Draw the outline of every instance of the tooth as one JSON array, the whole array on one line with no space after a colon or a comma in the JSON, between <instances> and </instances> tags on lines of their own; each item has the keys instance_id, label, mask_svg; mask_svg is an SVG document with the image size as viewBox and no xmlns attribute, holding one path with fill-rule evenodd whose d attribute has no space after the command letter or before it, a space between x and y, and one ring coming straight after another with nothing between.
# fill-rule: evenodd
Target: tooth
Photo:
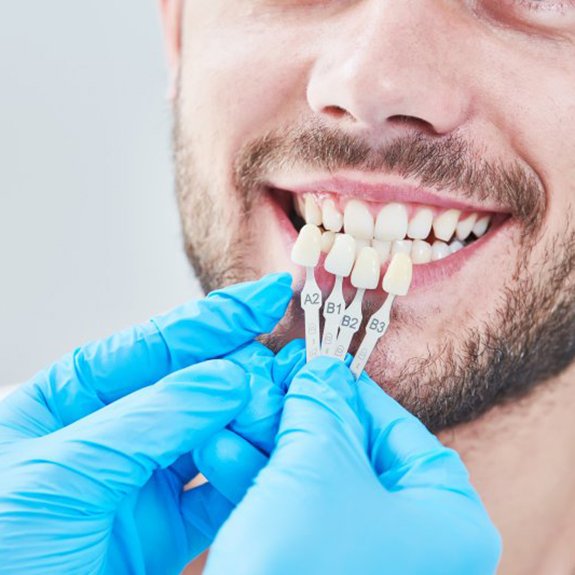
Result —
<instances>
[{"instance_id":1,"label":"tooth","mask_svg":"<svg viewBox=\"0 0 575 575\"><path fill-rule=\"evenodd\" d=\"M301 230L296 241L293 246L291 256L292 261L297 264L304 267L315 267L319 260L321 252L321 232L318 226L307 224Z\"/></svg>"},{"instance_id":2,"label":"tooth","mask_svg":"<svg viewBox=\"0 0 575 575\"><path fill-rule=\"evenodd\" d=\"M414 264L426 264L432 261L432 246L428 242L420 240L414 240L411 250L411 258Z\"/></svg>"},{"instance_id":3,"label":"tooth","mask_svg":"<svg viewBox=\"0 0 575 575\"><path fill-rule=\"evenodd\" d=\"M322 209L323 225L325 229L331 231L336 232L340 232L343 226L343 216L336 206L333 200L328 199L323 202Z\"/></svg>"},{"instance_id":4,"label":"tooth","mask_svg":"<svg viewBox=\"0 0 575 575\"><path fill-rule=\"evenodd\" d=\"M381 264L376 250L369 246L365 246L359 253L354 266L351 276L351 283L355 288L362 289L377 289L379 281Z\"/></svg>"},{"instance_id":5,"label":"tooth","mask_svg":"<svg viewBox=\"0 0 575 575\"><path fill-rule=\"evenodd\" d=\"M462 241L466 240L471 233L476 223L478 217L477 214L471 214L464 219L459 221L456 228L456 236L458 240Z\"/></svg>"},{"instance_id":6,"label":"tooth","mask_svg":"<svg viewBox=\"0 0 575 575\"><path fill-rule=\"evenodd\" d=\"M295 211L299 217L300 216L303 220L304 217L305 209L305 197L301 194L296 194L295 197L294 205Z\"/></svg>"},{"instance_id":7,"label":"tooth","mask_svg":"<svg viewBox=\"0 0 575 575\"><path fill-rule=\"evenodd\" d=\"M453 254L459 251L465 247L463 243L457 240L455 240L449 244L449 248L450 254Z\"/></svg>"},{"instance_id":8,"label":"tooth","mask_svg":"<svg viewBox=\"0 0 575 575\"><path fill-rule=\"evenodd\" d=\"M360 251L365 247L371 246L370 245L370 241L362 239L356 239L356 257L357 257Z\"/></svg>"},{"instance_id":9,"label":"tooth","mask_svg":"<svg viewBox=\"0 0 575 575\"><path fill-rule=\"evenodd\" d=\"M334 243L324 262L324 267L328 272L338 276L347 277L351 273L356 256L355 240L350 234L336 234Z\"/></svg>"},{"instance_id":10,"label":"tooth","mask_svg":"<svg viewBox=\"0 0 575 575\"><path fill-rule=\"evenodd\" d=\"M397 254L392 260L384 277L382 284L383 290L392 295L404 296L408 293L412 280L412 262L409 256L405 254Z\"/></svg>"},{"instance_id":11,"label":"tooth","mask_svg":"<svg viewBox=\"0 0 575 575\"><path fill-rule=\"evenodd\" d=\"M432 261L437 261L445 258L450 255L449 247L446 243L439 241L435 241L432 247Z\"/></svg>"},{"instance_id":12,"label":"tooth","mask_svg":"<svg viewBox=\"0 0 575 575\"><path fill-rule=\"evenodd\" d=\"M477 221L474 226L472 231L477 238L483 236L486 232L488 228L491 221L491 216L484 216Z\"/></svg>"},{"instance_id":13,"label":"tooth","mask_svg":"<svg viewBox=\"0 0 575 575\"><path fill-rule=\"evenodd\" d=\"M318 226L322 225L322 214L320 209L318 205L313 197L309 195L305 197L304 212L304 219L307 224L312 224Z\"/></svg>"},{"instance_id":14,"label":"tooth","mask_svg":"<svg viewBox=\"0 0 575 575\"><path fill-rule=\"evenodd\" d=\"M391 255L394 256L400 253L410 255L412 247L413 241L409 240L397 240L392 243L392 250Z\"/></svg>"},{"instance_id":15,"label":"tooth","mask_svg":"<svg viewBox=\"0 0 575 575\"><path fill-rule=\"evenodd\" d=\"M411 220L408 227L407 236L413 239L418 239L422 240L428 237L430 233L433 221L433 210L426 208L424 208L417 211L415 215Z\"/></svg>"},{"instance_id":16,"label":"tooth","mask_svg":"<svg viewBox=\"0 0 575 575\"><path fill-rule=\"evenodd\" d=\"M363 203L357 200L352 200L347 203L344 212L344 227L345 233L353 236L358 239L372 240L374 229L374 221L368 207Z\"/></svg>"},{"instance_id":17,"label":"tooth","mask_svg":"<svg viewBox=\"0 0 575 575\"><path fill-rule=\"evenodd\" d=\"M392 243L388 241L384 241L373 239L371 243L372 247L377 251L381 264L385 263L389 257L391 253Z\"/></svg>"},{"instance_id":18,"label":"tooth","mask_svg":"<svg viewBox=\"0 0 575 575\"><path fill-rule=\"evenodd\" d=\"M382 208L378 215L375 226L374 237L379 240L384 241L402 240L406 236L408 228L408 214L405 206L398 203L391 203Z\"/></svg>"},{"instance_id":19,"label":"tooth","mask_svg":"<svg viewBox=\"0 0 575 575\"><path fill-rule=\"evenodd\" d=\"M335 233L331 231L326 231L322 234L321 243L321 251L327 254L331 249L335 240Z\"/></svg>"},{"instance_id":20,"label":"tooth","mask_svg":"<svg viewBox=\"0 0 575 575\"><path fill-rule=\"evenodd\" d=\"M436 238L440 240L449 241L454 234L461 211L455 209L451 209L444 212L435 218L433 223L433 227Z\"/></svg>"}]
</instances>

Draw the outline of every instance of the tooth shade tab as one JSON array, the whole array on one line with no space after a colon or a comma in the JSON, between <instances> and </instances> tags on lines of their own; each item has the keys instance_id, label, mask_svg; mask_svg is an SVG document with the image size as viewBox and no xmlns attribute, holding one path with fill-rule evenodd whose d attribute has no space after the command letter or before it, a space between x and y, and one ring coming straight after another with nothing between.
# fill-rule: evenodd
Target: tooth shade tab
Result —
<instances>
[{"instance_id":1,"label":"tooth shade tab","mask_svg":"<svg viewBox=\"0 0 575 575\"><path fill-rule=\"evenodd\" d=\"M333 245L325 260L324 265L325 270L332 274L337 276L348 277L352 270L356 256L356 243L354 238L348 234L336 234Z\"/></svg>"},{"instance_id":2,"label":"tooth shade tab","mask_svg":"<svg viewBox=\"0 0 575 575\"><path fill-rule=\"evenodd\" d=\"M433 211L428 208L420 208L411 219L408 227L407 236L412 239L425 240L429 235L431 231L433 220Z\"/></svg>"},{"instance_id":3,"label":"tooth shade tab","mask_svg":"<svg viewBox=\"0 0 575 575\"><path fill-rule=\"evenodd\" d=\"M381 263L376 250L369 246L361 249L356 260L351 276L351 283L355 288L369 290L377 289L379 284Z\"/></svg>"},{"instance_id":4,"label":"tooth shade tab","mask_svg":"<svg viewBox=\"0 0 575 575\"><path fill-rule=\"evenodd\" d=\"M442 213L435 218L433 222L433 228L436 239L446 241L450 241L455 232L461 214L460 210L452 209Z\"/></svg>"},{"instance_id":5,"label":"tooth shade tab","mask_svg":"<svg viewBox=\"0 0 575 575\"><path fill-rule=\"evenodd\" d=\"M338 209L334 201L329 199L323 201L322 210L323 225L326 230L334 232L340 232L343 227L343 214Z\"/></svg>"},{"instance_id":6,"label":"tooth shade tab","mask_svg":"<svg viewBox=\"0 0 575 575\"><path fill-rule=\"evenodd\" d=\"M345 207L343 221L345 233L351 235L355 238L370 241L374 233L374 221L370 211L369 207L359 200L350 200Z\"/></svg>"},{"instance_id":7,"label":"tooth shade tab","mask_svg":"<svg viewBox=\"0 0 575 575\"><path fill-rule=\"evenodd\" d=\"M387 293L394 296L404 296L408 293L412 280L412 270L413 266L411 258L407 254L399 253L394 256L383 279L382 286Z\"/></svg>"},{"instance_id":8,"label":"tooth shade tab","mask_svg":"<svg viewBox=\"0 0 575 575\"><path fill-rule=\"evenodd\" d=\"M386 241L401 240L405 238L408 230L408 213L407 209L404 205L397 203L392 203L383 207L380 211L377 217L374 230L374 236L377 240Z\"/></svg>"},{"instance_id":9,"label":"tooth shade tab","mask_svg":"<svg viewBox=\"0 0 575 575\"><path fill-rule=\"evenodd\" d=\"M291 257L292 261L298 265L305 267L314 267L318 264L321 253L321 243L322 235L319 227L311 224L306 224L302 228L292 249Z\"/></svg>"}]
</instances>

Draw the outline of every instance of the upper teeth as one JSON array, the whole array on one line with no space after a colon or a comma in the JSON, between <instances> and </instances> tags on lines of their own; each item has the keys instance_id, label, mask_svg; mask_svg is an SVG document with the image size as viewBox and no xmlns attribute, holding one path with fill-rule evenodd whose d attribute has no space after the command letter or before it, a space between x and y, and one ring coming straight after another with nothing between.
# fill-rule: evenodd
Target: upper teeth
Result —
<instances>
[{"instance_id":1,"label":"upper teeth","mask_svg":"<svg viewBox=\"0 0 575 575\"><path fill-rule=\"evenodd\" d=\"M473 234L478 238L485 234L491 222L491 215L471 212L464 213L456 209L441 210L430 207L414 207L397 202L386 204L379 209L376 217L372 216L374 206L353 198L347 202L342 213L333 197L329 197L319 200L312 194L296 194L296 210L306 223L324 227L328 236L323 239L323 251L328 252L333 244L334 238L333 234L343 231L358 240L358 251L365 245L371 244L377 252L382 262L394 253L411 253L415 263L426 263L444 258L464 247L463 243ZM436 240L433 245L425 241L432 232Z\"/></svg>"}]
</instances>

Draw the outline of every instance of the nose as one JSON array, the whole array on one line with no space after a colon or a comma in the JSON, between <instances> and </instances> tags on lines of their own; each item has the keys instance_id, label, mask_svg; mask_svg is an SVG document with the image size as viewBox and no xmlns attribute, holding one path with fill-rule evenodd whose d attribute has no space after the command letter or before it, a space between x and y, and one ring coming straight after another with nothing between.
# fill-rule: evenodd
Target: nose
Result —
<instances>
[{"instance_id":1,"label":"nose","mask_svg":"<svg viewBox=\"0 0 575 575\"><path fill-rule=\"evenodd\" d=\"M464 48L470 42L464 16L453 10L453 3L440 0L368 0L356 4L334 22L328 32L320 37L318 42L319 50L308 80L307 97L309 107L327 123L372 132L393 132L388 128L409 125L434 134L448 134L462 124L469 113L472 98L464 80Z\"/></svg>"}]
</instances>

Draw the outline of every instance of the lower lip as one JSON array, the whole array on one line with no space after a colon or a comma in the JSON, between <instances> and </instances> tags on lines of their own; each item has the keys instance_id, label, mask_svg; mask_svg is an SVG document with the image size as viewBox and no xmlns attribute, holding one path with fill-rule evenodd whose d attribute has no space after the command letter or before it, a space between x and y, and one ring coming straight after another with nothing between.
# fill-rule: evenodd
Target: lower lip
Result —
<instances>
[{"instance_id":1,"label":"lower lip","mask_svg":"<svg viewBox=\"0 0 575 575\"><path fill-rule=\"evenodd\" d=\"M500 219L496 216L488 232L470 245L443 259L428 264L414 265L412 282L410 292L425 289L440 281L448 279L461 270L472 257L495 237L504 232L514 224L513 219L501 215ZM288 257L290 257L292 247L297 238L297 232L282 206L270 192L268 196L278 220L281 233L285 240ZM315 272L317 282L324 292L330 289L334 281L334 276L325 270L323 264L326 256L323 252ZM351 291L355 290L347 278L344 282L344 289ZM302 268L299 277L294 278L297 284L303 282L305 276ZM387 268L388 263L382 266L382 275Z\"/></svg>"}]
</instances>

